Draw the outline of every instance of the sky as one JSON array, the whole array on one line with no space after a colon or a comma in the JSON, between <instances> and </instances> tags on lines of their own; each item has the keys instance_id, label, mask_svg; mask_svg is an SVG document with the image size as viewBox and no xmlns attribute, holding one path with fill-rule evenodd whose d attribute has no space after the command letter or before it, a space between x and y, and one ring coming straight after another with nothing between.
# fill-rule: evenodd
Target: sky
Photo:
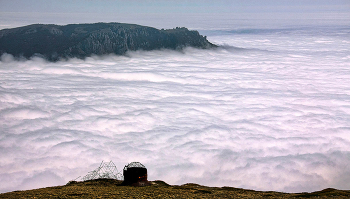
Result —
<instances>
[{"instance_id":1,"label":"sky","mask_svg":"<svg viewBox=\"0 0 350 199\"><path fill-rule=\"evenodd\" d=\"M293 1L285 0L267 0L263 1L251 0L220 0L216 1L200 0L194 1L188 0L186 1L182 0L178 1L172 0L132 0L128 1L112 0L63 0L59 1L55 0L28 0L30 1L20 0L7 1L1 0L1 12L36 12L43 13L47 12L64 13L72 13L76 12L83 13L127 13L183 13L220 13L224 12L231 13L236 12L240 13L275 12L302 12L306 11L311 12L332 12L336 10L346 12L350 3L346 0L297 0Z\"/></svg>"},{"instance_id":2,"label":"sky","mask_svg":"<svg viewBox=\"0 0 350 199\"><path fill-rule=\"evenodd\" d=\"M263 23L273 19L281 19L281 23L287 19L308 20L318 18L344 18L344 15L349 16L350 10L350 1L346 0L297 0L293 1L285 0L266 0L262 1L254 0L220 0L216 1L202 0L195 1L187 0L143 0L117 1L109 0L31 0L0 0L0 28L7 28L37 23L52 23L57 24L80 23L107 22L116 22L135 23L152 26L159 28L171 28L177 26L186 26L190 28L199 28L214 19L221 20L233 20L241 18L254 18L258 20L265 19L265 21L259 21L259 23Z\"/></svg>"}]
</instances>

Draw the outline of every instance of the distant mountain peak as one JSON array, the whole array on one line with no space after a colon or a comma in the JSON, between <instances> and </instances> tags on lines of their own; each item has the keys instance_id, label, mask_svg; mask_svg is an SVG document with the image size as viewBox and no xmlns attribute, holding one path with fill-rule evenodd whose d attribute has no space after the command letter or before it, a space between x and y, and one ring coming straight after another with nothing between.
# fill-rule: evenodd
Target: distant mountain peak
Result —
<instances>
[{"instance_id":1,"label":"distant mountain peak","mask_svg":"<svg viewBox=\"0 0 350 199\"><path fill-rule=\"evenodd\" d=\"M29 58L35 55L40 55L49 60L54 61L63 58L69 58L73 57L84 58L93 55L115 54L120 55L124 54L128 51L139 50L174 49L181 49L188 46L199 48L209 48L216 47L197 31L189 30L183 27L177 27L173 29L161 30L155 28L133 24L115 23L96 23L92 24L71 24L62 26L51 24L34 24L16 28L0 30L0 55L6 53L11 54L16 57L22 57Z\"/></svg>"}]
</instances>

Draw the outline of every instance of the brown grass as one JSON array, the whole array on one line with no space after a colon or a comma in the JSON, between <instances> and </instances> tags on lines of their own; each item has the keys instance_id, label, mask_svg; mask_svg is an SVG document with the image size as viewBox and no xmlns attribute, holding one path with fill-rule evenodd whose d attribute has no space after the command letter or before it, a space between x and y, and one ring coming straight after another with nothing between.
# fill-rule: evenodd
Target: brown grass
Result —
<instances>
[{"instance_id":1,"label":"brown grass","mask_svg":"<svg viewBox=\"0 0 350 199\"><path fill-rule=\"evenodd\" d=\"M94 180L82 182L71 182L64 186L50 187L32 190L22 191L17 191L0 194L0 198L80 198L233 198L237 199L242 198L350 198L350 191L345 191L333 189L326 189L321 191L309 193L293 193L267 192L248 190L230 187L208 187L190 183L179 186L171 186L162 181L154 181L151 186L140 187L126 186L121 186L121 181L106 179L101 179L97 180Z\"/></svg>"}]
</instances>

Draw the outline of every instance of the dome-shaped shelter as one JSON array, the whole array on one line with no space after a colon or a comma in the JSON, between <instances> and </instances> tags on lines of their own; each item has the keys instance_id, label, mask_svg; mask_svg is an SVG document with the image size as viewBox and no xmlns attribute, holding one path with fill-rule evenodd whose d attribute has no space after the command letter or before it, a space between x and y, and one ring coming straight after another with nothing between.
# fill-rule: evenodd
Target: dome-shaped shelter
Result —
<instances>
[{"instance_id":1,"label":"dome-shaped shelter","mask_svg":"<svg viewBox=\"0 0 350 199\"><path fill-rule=\"evenodd\" d=\"M145 166L139 162L132 162L125 166L123 170L124 180L123 184L127 185L144 186L148 185L149 183L147 179L147 170Z\"/></svg>"}]
</instances>

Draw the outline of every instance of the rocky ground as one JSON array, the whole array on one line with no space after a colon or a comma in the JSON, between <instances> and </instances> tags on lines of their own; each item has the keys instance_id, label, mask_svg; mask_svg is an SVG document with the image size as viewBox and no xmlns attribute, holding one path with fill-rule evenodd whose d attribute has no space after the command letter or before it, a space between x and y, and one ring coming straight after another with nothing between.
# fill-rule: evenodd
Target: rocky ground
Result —
<instances>
[{"instance_id":1,"label":"rocky ground","mask_svg":"<svg viewBox=\"0 0 350 199\"><path fill-rule=\"evenodd\" d=\"M0 198L80 198L236 198L234 199L243 198L350 198L350 191L346 191L333 189L326 189L321 191L309 193L295 193L267 192L248 190L230 187L208 187L195 184L186 184L179 186L171 186L162 181L153 181L151 186L138 187L128 186L121 186L121 181L106 179L98 179L100 180L95 180L80 182L69 182L67 185L63 186L50 187L32 190L22 191L17 191L0 194Z\"/></svg>"}]
</instances>

